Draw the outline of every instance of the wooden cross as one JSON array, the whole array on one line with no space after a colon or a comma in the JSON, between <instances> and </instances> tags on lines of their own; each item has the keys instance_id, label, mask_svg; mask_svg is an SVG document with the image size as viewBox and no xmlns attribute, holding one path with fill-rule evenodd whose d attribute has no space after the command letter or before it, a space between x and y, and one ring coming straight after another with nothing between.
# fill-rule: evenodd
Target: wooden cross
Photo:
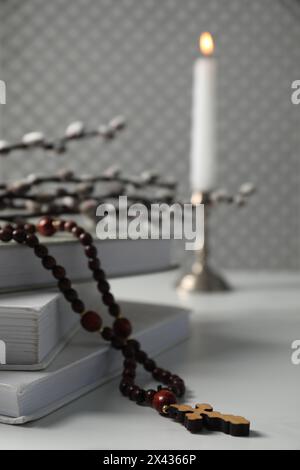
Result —
<instances>
[{"instance_id":1,"label":"wooden cross","mask_svg":"<svg viewBox=\"0 0 300 470\"><path fill-rule=\"evenodd\" d=\"M201 431L204 427L212 431L219 431L234 436L248 436L250 429L250 422L245 418L228 414L223 414L217 411L213 411L213 407L208 404L196 404L194 408L188 405L183 405L173 404L168 407L168 416L183 424L190 432L195 433Z\"/></svg>"}]
</instances>

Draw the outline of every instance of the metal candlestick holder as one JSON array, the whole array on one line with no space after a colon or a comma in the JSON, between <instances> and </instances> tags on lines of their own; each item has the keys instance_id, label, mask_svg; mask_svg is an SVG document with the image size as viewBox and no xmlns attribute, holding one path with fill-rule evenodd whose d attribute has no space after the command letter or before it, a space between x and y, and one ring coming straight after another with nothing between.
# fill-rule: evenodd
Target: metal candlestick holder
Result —
<instances>
[{"instance_id":1,"label":"metal candlestick holder","mask_svg":"<svg viewBox=\"0 0 300 470\"><path fill-rule=\"evenodd\" d=\"M209 264L209 217L211 209L216 205L221 203L234 204L240 207L245 205L249 196L253 194L255 190L254 186L250 183L244 183L239 189L236 195L228 195L226 190L219 190L203 192L194 192L191 199L193 205L204 204L204 239L202 247L194 252L194 260L190 270L181 277L177 283L177 288L186 292L222 292L231 290L231 286L219 273L212 270Z\"/></svg>"}]
</instances>

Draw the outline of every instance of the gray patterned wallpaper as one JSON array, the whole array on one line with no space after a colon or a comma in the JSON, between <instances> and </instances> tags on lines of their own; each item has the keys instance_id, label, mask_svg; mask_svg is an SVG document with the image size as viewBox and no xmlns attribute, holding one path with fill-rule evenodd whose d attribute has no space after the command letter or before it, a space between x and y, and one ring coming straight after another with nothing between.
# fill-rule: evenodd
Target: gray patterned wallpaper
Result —
<instances>
[{"instance_id":1,"label":"gray patterned wallpaper","mask_svg":"<svg viewBox=\"0 0 300 470\"><path fill-rule=\"evenodd\" d=\"M1 162L1 177L11 177L35 171L51 171L59 166L70 166L82 170L97 171L116 161L127 171L137 172L150 167L179 179L181 194L188 195L189 135L193 60L198 56L197 43L199 32L209 29L215 36L219 61L219 184L233 190L243 181L251 180L259 187L259 194L244 211L227 207L217 208L212 219L214 261L221 267L285 269L300 267L299 244L299 143L300 109L290 103L290 86L292 81L300 78L300 6L296 0L54 0L0 0L3 73L8 87L8 103L5 109L3 132L5 138L15 138L30 130L42 130L53 136L60 133L69 121L81 119L93 125L121 113L127 116L130 126L119 141L105 148L94 142L85 147L78 145L68 157L52 158L36 154L30 157L20 154Z\"/></svg>"}]
</instances>

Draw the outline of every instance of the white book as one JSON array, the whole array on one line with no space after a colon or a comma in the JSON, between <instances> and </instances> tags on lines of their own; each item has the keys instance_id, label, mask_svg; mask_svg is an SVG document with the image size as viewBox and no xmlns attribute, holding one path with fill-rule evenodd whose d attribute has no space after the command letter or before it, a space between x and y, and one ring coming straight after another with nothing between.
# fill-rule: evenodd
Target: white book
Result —
<instances>
[{"instance_id":1,"label":"white book","mask_svg":"<svg viewBox=\"0 0 300 470\"><path fill-rule=\"evenodd\" d=\"M102 265L109 277L152 272L167 269L173 266L172 258L171 240L140 239L136 240L125 239L117 240L102 240L96 239L94 242L98 249ZM30 248L13 242L8 244L0 242L0 285L0 290L5 291L50 286L56 283L50 272L42 267L40 259L34 256ZM50 254L56 258L58 264L64 266L71 279L75 281L85 281L91 279L91 273L87 265L87 259L84 254L82 245L75 240L60 234L44 241L48 247Z\"/></svg>"},{"instance_id":2,"label":"white book","mask_svg":"<svg viewBox=\"0 0 300 470\"><path fill-rule=\"evenodd\" d=\"M114 376L120 373L123 361L120 352L113 349L97 334L93 334L80 330L71 340L46 370L42 371L0 371L0 422L11 424L19 424L39 418L53 411L93 389ZM186 339L189 332L187 310L170 306L165 306L127 302L122 302L121 306L124 313L132 322L135 333L134 337L140 341L144 350L151 356L158 354L163 351Z\"/></svg>"},{"instance_id":3,"label":"white book","mask_svg":"<svg viewBox=\"0 0 300 470\"><path fill-rule=\"evenodd\" d=\"M43 291L37 291L29 293L2 294L0 297L0 339L1 343L0 364L0 370L7 369L40 369L45 368L62 348L78 327L78 320L67 303L59 292Z\"/></svg>"}]
</instances>

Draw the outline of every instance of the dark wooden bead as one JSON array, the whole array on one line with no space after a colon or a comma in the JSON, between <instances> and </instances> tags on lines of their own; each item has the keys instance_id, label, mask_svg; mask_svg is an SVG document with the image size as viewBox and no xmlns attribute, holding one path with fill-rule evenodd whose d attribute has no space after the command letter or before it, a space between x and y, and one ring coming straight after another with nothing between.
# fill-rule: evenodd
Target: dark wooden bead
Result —
<instances>
[{"instance_id":1,"label":"dark wooden bead","mask_svg":"<svg viewBox=\"0 0 300 470\"><path fill-rule=\"evenodd\" d=\"M38 222L37 227L37 229L40 234L47 237L54 235L54 234L56 231L56 230L53 223L53 219L52 219L49 217L44 217Z\"/></svg>"},{"instance_id":2,"label":"dark wooden bead","mask_svg":"<svg viewBox=\"0 0 300 470\"><path fill-rule=\"evenodd\" d=\"M108 282L103 280L104 281L99 281L97 285L99 291L103 294L109 292L110 288L110 286Z\"/></svg>"},{"instance_id":3,"label":"dark wooden bead","mask_svg":"<svg viewBox=\"0 0 300 470\"><path fill-rule=\"evenodd\" d=\"M137 340L133 339L129 339L127 342L127 344L133 347L135 351L138 351L140 348L140 344Z\"/></svg>"},{"instance_id":4,"label":"dark wooden bead","mask_svg":"<svg viewBox=\"0 0 300 470\"><path fill-rule=\"evenodd\" d=\"M157 391L154 396L152 401L152 405L159 413L163 413L163 410L164 406L168 406L176 403L176 396L170 390L164 389L160 389L162 390Z\"/></svg>"},{"instance_id":5,"label":"dark wooden bead","mask_svg":"<svg viewBox=\"0 0 300 470\"><path fill-rule=\"evenodd\" d=\"M123 352L124 346L124 340L121 338L113 336L112 340L111 338L111 343L112 347L118 350L122 350Z\"/></svg>"},{"instance_id":6,"label":"dark wooden bead","mask_svg":"<svg viewBox=\"0 0 300 470\"><path fill-rule=\"evenodd\" d=\"M14 230L12 236L13 234L13 239L18 243L23 243L26 239L26 233L24 229L18 228Z\"/></svg>"},{"instance_id":7,"label":"dark wooden bead","mask_svg":"<svg viewBox=\"0 0 300 470\"><path fill-rule=\"evenodd\" d=\"M183 384L177 385L172 384L167 388L172 391L176 396L181 397L184 395L185 391L185 386Z\"/></svg>"},{"instance_id":8,"label":"dark wooden bead","mask_svg":"<svg viewBox=\"0 0 300 470\"><path fill-rule=\"evenodd\" d=\"M0 240L4 242L8 242L12 240L12 230L9 229L9 228L5 228L0 230Z\"/></svg>"},{"instance_id":9,"label":"dark wooden bead","mask_svg":"<svg viewBox=\"0 0 300 470\"><path fill-rule=\"evenodd\" d=\"M71 288L69 289L64 291L63 294L67 301L72 302L78 298L78 296L77 291Z\"/></svg>"},{"instance_id":10,"label":"dark wooden bead","mask_svg":"<svg viewBox=\"0 0 300 470\"><path fill-rule=\"evenodd\" d=\"M71 233L75 236L79 238L81 235L85 233L84 229L82 227L76 226L71 229Z\"/></svg>"},{"instance_id":11,"label":"dark wooden bead","mask_svg":"<svg viewBox=\"0 0 300 470\"><path fill-rule=\"evenodd\" d=\"M129 395L130 400L134 401L138 404L140 404L144 403L146 399L146 395L144 390L143 390L139 387L135 385L133 385L133 386L130 390L128 395Z\"/></svg>"},{"instance_id":12,"label":"dark wooden bead","mask_svg":"<svg viewBox=\"0 0 300 470\"><path fill-rule=\"evenodd\" d=\"M137 404L141 404L145 403L146 399L146 393L143 389L139 389L139 391L137 392L135 392L135 401Z\"/></svg>"},{"instance_id":13,"label":"dark wooden bead","mask_svg":"<svg viewBox=\"0 0 300 470\"><path fill-rule=\"evenodd\" d=\"M54 222L54 227L55 225L56 230L60 231L64 231L65 224L65 220L60 219L56 219Z\"/></svg>"},{"instance_id":14,"label":"dark wooden bead","mask_svg":"<svg viewBox=\"0 0 300 470\"><path fill-rule=\"evenodd\" d=\"M84 251L85 249L85 253L88 258L93 258L97 257L97 250L95 246L93 245L86 245Z\"/></svg>"},{"instance_id":15,"label":"dark wooden bead","mask_svg":"<svg viewBox=\"0 0 300 470\"><path fill-rule=\"evenodd\" d=\"M79 299L76 299L71 302L71 306L74 312L77 313L83 313L85 309L85 306L83 302Z\"/></svg>"},{"instance_id":16,"label":"dark wooden bead","mask_svg":"<svg viewBox=\"0 0 300 470\"><path fill-rule=\"evenodd\" d=\"M176 380L181 381L182 381L181 377L177 376L179 375L172 374L171 379L171 381L178 381Z\"/></svg>"},{"instance_id":17,"label":"dark wooden bead","mask_svg":"<svg viewBox=\"0 0 300 470\"><path fill-rule=\"evenodd\" d=\"M135 353L134 348L126 344L122 349L122 352L125 358L133 358L135 357Z\"/></svg>"},{"instance_id":18,"label":"dark wooden bead","mask_svg":"<svg viewBox=\"0 0 300 470\"><path fill-rule=\"evenodd\" d=\"M128 397L130 397L130 395L136 387L133 383L132 383L128 385L127 394Z\"/></svg>"},{"instance_id":19,"label":"dark wooden bead","mask_svg":"<svg viewBox=\"0 0 300 470\"><path fill-rule=\"evenodd\" d=\"M148 358L147 354L144 351L140 350L138 351L137 351L135 356L137 361L142 364L144 364L144 363Z\"/></svg>"},{"instance_id":20,"label":"dark wooden bead","mask_svg":"<svg viewBox=\"0 0 300 470\"><path fill-rule=\"evenodd\" d=\"M168 387L176 396L181 397L185 394L185 387L184 383L170 383Z\"/></svg>"},{"instance_id":21,"label":"dark wooden bead","mask_svg":"<svg viewBox=\"0 0 300 470\"><path fill-rule=\"evenodd\" d=\"M94 258L96 259L89 260L88 265L90 270L95 271L98 269L99 269L100 265L100 260L98 258Z\"/></svg>"},{"instance_id":22,"label":"dark wooden bead","mask_svg":"<svg viewBox=\"0 0 300 470\"><path fill-rule=\"evenodd\" d=\"M159 381L159 379L160 381L162 376L163 370L163 369L157 367L152 371L152 375L154 379Z\"/></svg>"},{"instance_id":23,"label":"dark wooden bead","mask_svg":"<svg viewBox=\"0 0 300 470\"><path fill-rule=\"evenodd\" d=\"M48 254L48 250L46 246L39 244L38 245L34 247L34 251L37 257L43 258Z\"/></svg>"},{"instance_id":24,"label":"dark wooden bead","mask_svg":"<svg viewBox=\"0 0 300 470\"><path fill-rule=\"evenodd\" d=\"M152 402L155 395L157 391L152 389L150 389L146 391L146 402L150 405L152 406Z\"/></svg>"},{"instance_id":25,"label":"dark wooden bead","mask_svg":"<svg viewBox=\"0 0 300 470\"><path fill-rule=\"evenodd\" d=\"M102 300L104 304L104 305L108 306L114 304L115 302L114 296L109 292L102 294Z\"/></svg>"},{"instance_id":26,"label":"dark wooden bead","mask_svg":"<svg viewBox=\"0 0 300 470\"><path fill-rule=\"evenodd\" d=\"M130 385L130 383L126 380L123 379L120 384L119 389L123 396L128 396L128 389Z\"/></svg>"},{"instance_id":27,"label":"dark wooden bead","mask_svg":"<svg viewBox=\"0 0 300 470\"><path fill-rule=\"evenodd\" d=\"M57 279L61 279L65 278L66 272L63 266L57 265L52 269L53 276Z\"/></svg>"},{"instance_id":28,"label":"dark wooden bead","mask_svg":"<svg viewBox=\"0 0 300 470\"><path fill-rule=\"evenodd\" d=\"M104 327L102 333L101 332L103 339L105 339L107 341L111 341L111 340L114 336L113 330L109 327Z\"/></svg>"},{"instance_id":29,"label":"dark wooden bead","mask_svg":"<svg viewBox=\"0 0 300 470\"><path fill-rule=\"evenodd\" d=\"M136 401L136 399L139 393L140 389L141 388L136 385L134 385L131 390L129 394L129 399L132 401Z\"/></svg>"},{"instance_id":30,"label":"dark wooden bead","mask_svg":"<svg viewBox=\"0 0 300 470\"><path fill-rule=\"evenodd\" d=\"M151 372L156 368L156 364L155 361L149 358L147 358L147 359L144 363L144 367L146 371Z\"/></svg>"},{"instance_id":31,"label":"dark wooden bead","mask_svg":"<svg viewBox=\"0 0 300 470\"><path fill-rule=\"evenodd\" d=\"M100 281L105 281L106 276L104 271L101 269L95 269L93 272L93 277L95 280L99 282Z\"/></svg>"},{"instance_id":32,"label":"dark wooden bead","mask_svg":"<svg viewBox=\"0 0 300 470\"><path fill-rule=\"evenodd\" d=\"M121 374L125 377L126 376L133 378L134 378L136 374L135 373L135 369L129 368L127 368L123 370L123 374Z\"/></svg>"},{"instance_id":33,"label":"dark wooden bead","mask_svg":"<svg viewBox=\"0 0 300 470\"><path fill-rule=\"evenodd\" d=\"M26 237L26 241L25 239L27 245L32 248L38 245L39 243L39 241L36 235L32 234L28 234Z\"/></svg>"},{"instance_id":34,"label":"dark wooden bead","mask_svg":"<svg viewBox=\"0 0 300 470\"><path fill-rule=\"evenodd\" d=\"M130 358L126 358L123 363L124 367L124 368L128 368L135 369L137 365L134 359Z\"/></svg>"},{"instance_id":35,"label":"dark wooden bead","mask_svg":"<svg viewBox=\"0 0 300 470\"><path fill-rule=\"evenodd\" d=\"M71 232L73 228L74 229L77 225L74 221L70 220L69 220L64 223L64 230L70 232Z\"/></svg>"},{"instance_id":36,"label":"dark wooden bead","mask_svg":"<svg viewBox=\"0 0 300 470\"><path fill-rule=\"evenodd\" d=\"M80 242L84 245L91 245L93 241L93 239L91 235L87 232L83 232L85 233L82 233L79 237Z\"/></svg>"},{"instance_id":37,"label":"dark wooden bead","mask_svg":"<svg viewBox=\"0 0 300 470\"><path fill-rule=\"evenodd\" d=\"M26 223L24 226L24 230L29 234L33 234L36 233L36 226L34 224Z\"/></svg>"},{"instance_id":38,"label":"dark wooden bead","mask_svg":"<svg viewBox=\"0 0 300 470\"><path fill-rule=\"evenodd\" d=\"M180 378L177 376L176 375L175 379L173 375L171 375L170 380L171 383L175 385L184 385L184 381Z\"/></svg>"},{"instance_id":39,"label":"dark wooden bead","mask_svg":"<svg viewBox=\"0 0 300 470\"><path fill-rule=\"evenodd\" d=\"M109 311L110 315L112 315L114 317L118 317L121 311L120 306L116 303L111 304L113 305L109 305Z\"/></svg>"},{"instance_id":40,"label":"dark wooden bead","mask_svg":"<svg viewBox=\"0 0 300 470\"><path fill-rule=\"evenodd\" d=\"M42 262L43 266L47 269L52 269L56 265L56 261L54 257L47 255L46 256L42 258Z\"/></svg>"},{"instance_id":41,"label":"dark wooden bead","mask_svg":"<svg viewBox=\"0 0 300 470\"><path fill-rule=\"evenodd\" d=\"M130 335L132 331L132 327L130 321L126 318L117 318L113 324L113 329L117 337L127 338Z\"/></svg>"},{"instance_id":42,"label":"dark wooden bead","mask_svg":"<svg viewBox=\"0 0 300 470\"><path fill-rule=\"evenodd\" d=\"M81 318L81 324L83 328L90 332L94 332L99 331L102 325L102 320L98 313L93 311L87 311Z\"/></svg>"},{"instance_id":43,"label":"dark wooden bead","mask_svg":"<svg viewBox=\"0 0 300 470\"><path fill-rule=\"evenodd\" d=\"M169 383L171 377L171 373L169 371L163 370L162 374L161 375L161 381L164 383Z\"/></svg>"},{"instance_id":44,"label":"dark wooden bead","mask_svg":"<svg viewBox=\"0 0 300 470\"><path fill-rule=\"evenodd\" d=\"M58 281L58 288L63 292L71 288L71 281L67 278L65 278Z\"/></svg>"}]
</instances>

